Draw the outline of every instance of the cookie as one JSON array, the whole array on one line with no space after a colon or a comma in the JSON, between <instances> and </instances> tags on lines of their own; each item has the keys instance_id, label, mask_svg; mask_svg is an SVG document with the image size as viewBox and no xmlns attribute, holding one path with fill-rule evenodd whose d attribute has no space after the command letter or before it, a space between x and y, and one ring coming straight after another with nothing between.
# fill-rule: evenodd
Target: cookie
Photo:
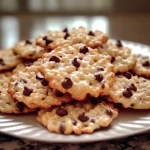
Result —
<instances>
[{"instance_id":1,"label":"cookie","mask_svg":"<svg viewBox=\"0 0 150 150\"><path fill-rule=\"evenodd\" d=\"M67 44L57 48L49 53L44 54L41 60L40 66L39 68L49 82L49 86L62 92L63 93L70 93L74 99L79 100L84 100L88 94L94 97L98 97L100 94L103 95L107 94L114 81L114 76L113 70L114 66L110 63L111 58L110 56L101 54L99 53L98 49L93 49L84 45L85 44L78 44L71 46Z\"/></svg>"},{"instance_id":2,"label":"cookie","mask_svg":"<svg viewBox=\"0 0 150 150\"><path fill-rule=\"evenodd\" d=\"M12 49L3 49L5 50L0 50L0 71L2 71L12 69L16 67L21 61L21 60L18 56L14 54Z\"/></svg>"},{"instance_id":3,"label":"cookie","mask_svg":"<svg viewBox=\"0 0 150 150\"><path fill-rule=\"evenodd\" d=\"M119 103L123 105L124 108L144 109L149 109L150 107L150 80L143 78L144 77L133 76L128 72L126 73L123 74L125 75L120 75L115 77L115 82L109 93L109 100L115 103Z\"/></svg>"},{"instance_id":4,"label":"cookie","mask_svg":"<svg viewBox=\"0 0 150 150\"><path fill-rule=\"evenodd\" d=\"M137 61L133 69L134 73L139 76L144 76L142 77L150 78L150 57L139 56L138 58L137 56Z\"/></svg>"},{"instance_id":5,"label":"cookie","mask_svg":"<svg viewBox=\"0 0 150 150\"><path fill-rule=\"evenodd\" d=\"M48 87L48 82L41 73L38 69L38 62L34 62L34 64L28 67L25 67L23 64L18 67L18 69L15 69L13 76L12 76L10 85L8 90L11 95L17 100L24 103L30 108L48 108L52 106L60 105L64 102L66 102L71 101L72 97L68 94L63 94L60 92L56 90L52 89Z\"/></svg>"},{"instance_id":6,"label":"cookie","mask_svg":"<svg viewBox=\"0 0 150 150\"><path fill-rule=\"evenodd\" d=\"M115 45L113 42L109 41L107 43L103 44L103 47L99 47L99 50L102 51L104 52L102 53L106 53L111 56L111 60L112 64L116 67L114 67L114 71L115 73L120 72L126 72L134 67L134 66L136 62L136 55L132 54L132 52L129 48L122 46L124 45L120 42L122 41L117 41Z\"/></svg>"},{"instance_id":7,"label":"cookie","mask_svg":"<svg viewBox=\"0 0 150 150\"><path fill-rule=\"evenodd\" d=\"M108 37L107 35L102 32L97 30L93 31L91 31L83 27L78 27L80 28L74 28L69 32L67 28L65 30L61 31L48 31L45 35L39 36L36 40L37 44L41 46L42 47L47 48L49 51L54 49L65 44L74 45L74 44L83 43L87 46L92 47L90 48L95 48L101 45L107 41Z\"/></svg>"},{"instance_id":8,"label":"cookie","mask_svg":"<svg viewBox=\"0 0 150 150\"><path fill-rule=\"evenodd\" d=\"M21 58L31 59L35 59L40 58L46 51L47 53L47 50L35 44L37 43L33 40L31 41L27 40L25 41L21 41L17 43L16 44L13 48L14 53L18 54Z\"/></svg>"},{"instance_id":9,"label":"cookie","mask_svg":"<svg viewBox=\"0 0 150 150\"><path fill-rule=\"evenodd\" d=\"M29 108L26 106L25 105L23 102L19 102L17 101L7 92L10 81L10 79L12 75L12 73L10 72L6 72L4 73L0 73L0 112L5 113L11 113L9 114L13 113L18 114L22 113L26 113L33 112L34 110Z\"/></svg>"},{"instance_id":10,"label":"cookie","mask_svg":"<svg viewBox=\"0 0 150 150\"><path fill-rule=\"evenodd\" d=\"M55 108L50 109L52 110L40 110L37 117L37 121L39 122L46 127L50 132L54 132L62 134L72 134L72 133L80 135L80 134L87 133L91 133L95 131L96 129L100 129L101 127L105 127L109 126L113 119L117 117L118 113L117 109L114 108L113 105L107 104L103 102L99 103L95 105L91 103L84 103L82 102L78 103L77 101L77 103L65 105L66 106L62 106Z\"/></svg>"}]
</instances>

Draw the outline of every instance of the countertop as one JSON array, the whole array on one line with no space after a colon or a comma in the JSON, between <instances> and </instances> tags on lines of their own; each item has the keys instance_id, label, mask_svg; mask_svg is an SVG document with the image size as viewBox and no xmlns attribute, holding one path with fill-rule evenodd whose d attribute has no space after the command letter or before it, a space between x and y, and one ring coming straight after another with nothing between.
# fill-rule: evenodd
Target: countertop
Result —
<instances>
[{"instance_id":1,"label":"countertop","mask_svg":"<svg viewBox=\"0 0 150 150\"><path fill-rule=\"evenodd\" d=\"M114 140L104 141L92 143L76 144L59 144L47 143L43 143L32 141L25 140L9 136L2 134L0 134L0 150L150 150L150 133L147 132L147 133L136 135L120 139Z\"/></svg>"}]
</instances>

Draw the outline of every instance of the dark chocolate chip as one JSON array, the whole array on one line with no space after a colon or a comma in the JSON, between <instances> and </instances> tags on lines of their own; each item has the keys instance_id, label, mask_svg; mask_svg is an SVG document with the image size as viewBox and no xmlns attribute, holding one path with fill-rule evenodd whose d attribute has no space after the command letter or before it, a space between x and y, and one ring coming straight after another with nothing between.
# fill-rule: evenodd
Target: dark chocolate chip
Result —
<instances>
[{"instance_id":1,"label":"dark chocolate chip","mask_svg":"<svg viewBox=\"0 0 150 150\"><path fill-rule=\"evenodd\" d=\"M48 86L48 81L46 79L42 79L44 80L41 80L41 84L44 86Z\"/></svg>"},{"instance_id":2,"label":"dark chocolate chip","mask_svg":"<svg viewBox=\"0 0 150 150\"><path fill-rule=\"evenodd\" d=\"M28 40L24 41L27 43L25 44L32 44L32 42Z\"/></svg>"},{"instance_id":3,"label":"dark chocolate chip","mask_svg":"<svg viewBox=\"0 0 150 150\"><path fill-rule=\"evenodd\" d=\"M89 120L89 117L84 114L86 113L83 113L79 115L78 118L81 122L85 122Z\"/></svg>"},{"instance_id":4,"label":"dark chocolate chip","mask_svg":"<svg viewBox=\"0 0 150 150\"><path fill-rule=\"evenodd\" d=\"M67 39L70 35L67 31L64 37L64 39Z\"/></svg>"},{"instance_id":5,"label":"dark chocolate chip","mask_svg":"<svg viewBox=\"0 0 150 150\"><path fill-rule=\"evenodd\" d=\"M52 56L49 60L49 61L53 61L57 63L61 62L60 61L59 57L55 56Z\"/></svg>"},{"instance_id":6,"label":"dark chocolate chip","mask_svg":"<svg viewBox=\"0 0 150 150\"><path fill-rule=\"evenodd\" d=\"M132 78L132 74L130 72L126 72L122 74L128 79L131 79Z\"/></svg>"},{"instance_id":7,"label":"dark chocolate chip","mask_svg":"<svg viewBox=\"0 0 150 150\"><path fill-rule=\"evenodd\" d=\"M90 122L95 123L95 119L91 119Z\"/></svg>"},{"instance_id":8,"label":"dark chocolate chip","mask_svg":"<svg viewBox=\"0 0 150 150\"><path fill-rule=\"evenodd\" d=\"M44 42L45 40L46 46L53 42L53 40L47 38L49 37L46 36L44 37L43 38Z\"/></svg>"},{"instance_id":9,"label":"dark chocolate chip","mask_svg":"<svg viewBox=\"0 0 150 150\"><path fill-rule=\"evenodd\" d=\"M80 67L80 62L76 59L78 58L74 58L74 61L73 59L72 63L76 68Z\"/></svg>"},{"instance_id":10,"label":"dark chocolate chip","mask_svg":"<svg viewBox=\"0 0 150 150\"><path fill-rule=\"evenodd\" d=\"M89 50L88 51L88 47L84 46L80 48L80 53L86 54Z\"/></svg>"},{"instance_id":11,"label":"dark chocolate chip","mask_svg":"<svg viewBox=\"0 0 150 150\"><path fill-rule=\"evenodd\" d=\"M150 62L148 60L144 62L141 64L145 67L146 67L150 66Z\"/></svg>"},{"instance_id":12,"label":"dark chocolate chip","mask_svg":"<svg viewBox=\"0 0 150 150\"><path fill-rule=\"evenodd\" d=\"M61 122L60 127L60 133L64 134L63 133L65 132L65 126L64 122Z\"/></svg>"},{"instance_id":13,"label":"dark chocolate chip","mask_svg":"<svg viewBox=\"0 0 150 150\"><path fill-rule=\"evenodd\" d=\"M62 87L66 89L68 89L72 87L73 85L73 83L71 79L67 77L66 77L62 83Z\"/></svg>"},{"instance_id":14,"label":"dark chocolate chip","mask_svg":"<svg viewBox=\"0 0 150 150\"><path fill-rule=\"evenodd\" d=\"M5 64L3 59L1 57L0 59L0 64L4 66Z\"/></svg>"},{"instance_id":15,"label":"dark chocolate chip","mask_svg":"<svg viewBox=\"0 0 150 150\"><path fill-rule=\"evenodd\" d=\"M95 34L91 31L89 31L88 35L95 36Z\"/></svg>"},{"instance_id":16,"label":"dark chocolate chip","mask_svg":"<svg viewBox=\"0 0 150 150\"><path fill-rule=\"evenodd\" d=\"M98 66L97 69L99 71L104 71L104 68Z\"/></svg>"},{"instance_id":17,"label":"dark chocolate chip","mask_svg":"<svg viewBox=\"0 0 150 150\"><path fill-rule=\"evenodd\" d=\"M128 88L133 91L137 91L137 89L135 85L133 84L131 84Z\"/></svg>"},{"instance_id":18,"label":"dark chocolate chip","mask_svg":"<svg viewBox=\"0 0 150 150\"><path fill-rule=\"evenodd\" d=\"M24 86L23 95L27 96L31 96L30 95L33 91L33 89L30 89L26 87L25 88Z\"/></svg>"},{"instance_id":19,"label":"dark chocolate chip","mask_svg":"<svg viewBox=\"0 0 150 150\"><path fill-rule=\"evenodd\" d=\"M19 112L23 112L25 105L23 102L17 102L16 106L19 111Z\"/></svg>"},{"instance_id":20,"label":"dark chocolate chip","mask_svg":"<svg viewBox=\"0 0 150 150\"><path fill-rule=\"evenodd\" d=\"M117 47L122 47L123 46L120 40L117 40L116 43Z\"/></svg>"},{"instance_id":21,"label":"dark chocolate chip","mask_svg":"<svg viewBox=\"0 0 150 150\"><path fill-rule=\"evenodd\" d=\"M24 65L28 67L32 65L35 60L30 59L26 59L24 60L23 61Z\"/></svg>"},{"instance_id":22,"label":"dark chocolate chip","mask_svg":"<svg viewBox=\"0 0 150 150\"><path fill-rule=\"evenodd\" d=\"M65 110L66 109L60 108L56 110L56 114L61 117L65 116L69 113Z\"/></svg>"},{"instance_id":23,"label":"dark chocolate chip","mask_svg":"<svg viewBox=\"0 0 150 150\"><path fill-rule=\"evenodd\" d=\"M68 33L68 29L66 28L64 28L63 32Z\"/></svg>"},{"instance_id":24,"label":"dark chocolate chip","mask_svg":"<svg viewBox=\"0 0 150 150\"><path fill-rule=\"evenodd\" d=\"M133 95L131 90L128 88L123 91L123 96L127 98L129 98Z\"/></svg>"},{"instance_id":25,"label":"dark chocolate chip","mask_svg":"<svg viewBox=\"0 0 150 150\"><path fill-rule=\"evenodd\" d=\"M39 72L36 74L36 79L41 80L45 77Z\"/></svg>"},{"instance_id":26,"label":"dark chocolate chip","mask_svg":"<svg viewBox=\"0 0 150 150\"><path fill-rule=\"evenodd\" d=\"M115 60L115 57L111 57L111 62L112 64Z\"/></svg>"},{"instance_id":27,"label":"dark chocolate chip","mask_svg":"<svg viewBox=\"0 0 150 150\"><path fill-rule=\"evenodd\" d=\"M63 96L65 94L61 92L57 90L56 89L55 94L58 98L59 97Z\"/></svg>"},{"instance_id":28,"label":"dark chocolate chip","mask_svg":"<svg viewBox=\"0 0 150 150\"><path fill-rule=\"evenodd\" d=\"M78 121L72 120L72 124L75 125L78 123L76 122Z\"/></svg>"},{"instance_id":29,"label":"dark chocolate chip","mask_svg":"<svg viewBox=\"0 0 150 150\"><path fill-rule=\"evenodd\" d=\"M136 106L132 103L132 104L129 105L132 107Z\"/></svg>"},{"instance_id":30,"label":"dark chocolate chip","mask_svg":"<svg viewBox=\"0 0 150 150\"><path fill-rule=\"evenodd\" d=\"M96 80L99 82L101 82L103 80L103 76L99 73L97 73L94 75Z\"/></svg>"},{"instance_id":31,"label":"dark chocolate chip","mask_svg":"<svg viewBox=\"0 0 150 150\"><path fill-rule=\"evenodd\" d=\"M107 109L106 112L111 118L113 116L113 112L109 109Z\"/></svg>"}]
</instances>

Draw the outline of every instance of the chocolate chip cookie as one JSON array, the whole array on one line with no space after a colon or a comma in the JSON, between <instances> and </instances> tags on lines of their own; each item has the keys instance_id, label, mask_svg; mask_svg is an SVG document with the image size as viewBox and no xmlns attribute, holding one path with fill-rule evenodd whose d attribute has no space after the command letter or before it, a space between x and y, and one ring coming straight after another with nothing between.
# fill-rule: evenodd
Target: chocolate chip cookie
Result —
<instances>
[{"instance_id":1,"label":"chocolate chip cookie","mask_svg":"<svg viewBox=\"0 0 150 150\"><path fill-rule=\"evenodd\" d=\"M71 46L67 44L62 46L55 49L55 50L48 53L44 54L41 60L40 66L39 68L44 75L48 82L50 87L58 90L62 92L63 93L70 93L74 99L79 100L84 100L88 94L94 97L98 97L100 94L103 95L107 94L111 86L113 85L114 81L114 76L115 76L113 71L114 67L111 63L111 57L107 55L99 53L99 49L93 49L83 44L78 44Z\"/></svg>"},{"instance_id":2,"label":"chocolate chip cookie","mask_svg":"<svg viewBox=\"0 0 150 150\"><path fill-rule=\"evenodd\" d=\"M64 94L54 89L49 88L48 86L48 82L44 77L38 69L39 63L38 61L32 65L27 67L22 64L16 69L15 70L13 75L12 76L10 85L9 89L9 93L17 100L26 104L28 107L33 108L48 108L54 105L60 105L64 102L66 102L71 101L72 97L68 94Z\"/></svg>"},{"instance_id":3,"label":"chocolate chip cookie","mask_svg":"<svg viewBox=\"0 0 150 150\"><path fill-rule=\"evenodd\" d=\"M76 103L58 107L57 108L53 108L49 110L40 110L40 112L38 114L37 120L42 124L47 127L47 128L50 132L54 132L62 134L72 134L72 133L76 134L91 133L95 131L93 130L99 129L102 127L107 127L113 120L113 119L117 117L118 113L117 109L114 108L113 105L104 103L104 102L99 103L96 105L93 104L88 102L76 102Z\"/></svg>"},{"instance_id":4,"label":"chocolate chip cookie","mask_svg":"<svg viewBox=\"0 0 150 150\"><path fill-rule=\"evenodd\" d=\"M35 111L33 110L35 109L31 109L26 106L23 102L19 102L17 101L7 92L10 81L10 79L12 75L12 73L10 72L6 72L4 73L0 73L0 112L5 113L16 113L14 114L27 113Z\"/></svg>"},{"instance_id":5,"label":"chocolate chip cookie","mask_svg":"<svg viewBox=\"0 0 150 150\"><path fill-rule=\"evenodd\" d=\"M115 82L109 93L109 100L115 103L119 103L123 105L124 108L144 109L149 109L150 107L150 80L143 78L144 77L132 76L129 72L122 75L116 76L115 78Z\"/></svg>"},{"instance_id":6,"label":"chocolate chip cookie","mask_svg":"<svg viewBox=\"0 0 150 150\"><path fill-rule=\"evenodd\" d=\"M21 60L18 56L14 54L12 49L2 49L4 50L0 50L0 71L2 71L12 69L16 67L21 61Z\"/></svg>"},{"instance_id":7,"label":"chocolate chip cookie","mask_svg":"<svg viewBox=\"0 0 150 150\"><path fill-rule=\"evenodd\" d=\"M48 31L45 35L39 36L36 40L37 44L49 50L50 51L58 47L59 46L63 46L65 44L73 45L75 44L82 43L92 48L95 48L101 45L107 41L108 37L107 35L102 32L97 30L93 31L91 31L83 27L78 27L80 28L74 28L69 32L67 28L62 31Z\"/></svg>"}]
</instances>

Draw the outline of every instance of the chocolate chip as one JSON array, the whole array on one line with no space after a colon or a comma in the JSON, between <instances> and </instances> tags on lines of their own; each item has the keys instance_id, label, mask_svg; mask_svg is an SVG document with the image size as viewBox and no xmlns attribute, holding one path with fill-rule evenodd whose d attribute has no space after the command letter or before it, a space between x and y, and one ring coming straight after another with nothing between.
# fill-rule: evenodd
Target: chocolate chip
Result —
<instances>
[{"instance_id":1,"label":"chocolate chip","mask_svg":"<svg viewBox=\"0 0 150 150\"><path fill-rule=\"evenodd\" d=\"M97 69L99 71L104 71L104 68L98 66Z\"/></svg>"},{"instance_id":2,"label":"chocolate chip","mask_svg":"<svg viewBox=\"0 0 150 150\"><path fill-rule=\"evenodd\" d=\"M88 35L95 36L95 34L91 31L89 31Z\"/></svg>"},{"instance_id":3,"label":"chocolate chip","mask_svg":"<svg viewBox=\"0 0 150 150\"><path fill-rule=\"evenodd\" d=\"M53 42L53 40L47 38L49 37L46 36L44 37L43 38L44 42L45 40L46 46Z\"/></svg>"},{"instance_id":4,"label":"chocolate chip","mask_svg":"<svg viewBox=\"0 0 150 150\"><path fill-rule=\"evenodd\" d=\"M122 74L128 79L131 79L132 78L132 74L128 72L126 72Z\"/></svg>"},{"instance_id":5,"label":"chocolate chip","mask_svg":"<svg viewBox=\"0 0 150 150\"><path fill-rule=\"evenodd\" d=\"M95 119L91 119L90 122L95 123Z\"/></svg>"},{"instance_id":6,"label":"chocolate chip","mask_svg":"<svg viewBox=\"0 0 150 150\"><path fill-rule=\"evenodd\" d=\"M60 127L60 133L64 133L65 131L65 126L64 122L61 122Z\"/></svg>"},{"instance_id":7,"label":"chocolate chip","mask_svg":"<svg viewBox=\"0 0 150 150\"><path fill-rule=\"evenodd\" d=\"M89 120L89 117L84 114L86 113L83 113L79 115L78 118L81 122L85 122Z\"/></svg>"},{"instance_id":8,"label":"chocolate chip","mask_svg":"<svg viewBox=\"0 0 150 150\"><path fill-rule=\"evenodd\" d=\"M84 46L80 48L80 53L86 54L89 50L88 51L88 47Z\"/></svg>"},{"instance_id":9,"label":"chocolate chip","mask_svg":"<svg viewBox=\"0 0 150 150\"><path fill-rule=\"evenodd\" d=\"M56 110L56 114L61 117L65 116L69 113L65 110L66 109L60 108Z\"/></svg>"},{"instance_id":10,"label":"chocolate chip","mask_svg":"<svg viewBox=\"0 0 150 150\"><path fill-rule=\"evenodd\" d=\"M30 89L26 87L25 88L24 86L23 95L27 96L31 96L30 95L33 91L33 89Z\"/></svg>"},{"instance_id":11,"label":"chocolate chip","mask_svg":"<svg viewBox=\"0 0 150 150\"><path fill-rule=\"evenodd\" d=\"M117 40L116 43L117 47L122 47L122 44L120 40Z\"/></svg>"},{"instance_id":12,"label":"chocolate chip","mask_svg":"<svg viewBox=\"0 0 150 150\"><path fill-rule=\"evenodd\" d=\"M84 100L85 101L90 101L92 97L89 93L87 94L86 95L86 96Z\"/></svg>"},{"instance_id":13,"label":"chocolate chip","mask_svg":"<svg viewBox=\"0 0 150 150\"><path fill-rule=\"evenodd\" d=\"M107 109L106 112L111 118L113 116L113 112L109 109Z\"/></svg>"},{"instance_id":14,"label":"chocolate chip","mask_svg":"<svg viewBox=\"0 0 150 150\"><path fill-rule=\"evenodd\" d=\"M19 111L22 112L23 112L25 105L23 102L17 102L16 106Z\"/></svg>"},{"instance_id":15,"label":"chocolate chip","mask_svg":"<svg viewBox=\"0 0 150 150\"><path fill-rule=\"evenodd\" d=\"M66 77L62 83L62 87L66 89L68 89L72 87L73 85L73 83L70 78Z\"/></svg>"},{"instance_id":16,"label":"chocolate chip","mask_svg":"<svg viewBox=\"0 0 150 150\"><path fill-rule=\"evenodd\" d=\"M49 61L53 61L57 63L61 62L60 61L60 59L56 56L52 56L49 60Z\"/></svg>"},{"instance_id":17,"label":"chocolate chip","mask_svg":"<svg viewBox=\"0 0 150 150\"><path fill-rule=\"evenodd\" d=\"M64 28L63 32L64 32L68 33L68 29L66 28Z\"/></svg>"},{"instance_id":18,"label":"chocolate chip","mask_svg":"<svg viewBox=\"0 0 150 150\"><path fill-rule=\"evenodd\" d=\"M72 64L77 68L80 67L80 63L78 62L77 58L74 58L73 62L72 60Z\"/></svg>"},{"instance_id":19,"label":"chocolate chip","mask_svg":"<svg viewBox=\"0 0 150 150\"><path fill-rule=\"evenodd\" d=\"M64 39L67 39L70 35L67 31L64 37Z\"/></svg>"},{"instance_id":20,"label":"chocolate chip","mask_svg":"<svg viewBox=\"0 0 150 150\"><path fill-rule=\"evenodd\" d=\"M36 74L36 79L41 80L45 77L39 72Z\"/></svg>"},{"instance_id":21,"label":"chocolate chip","mask_svg":"<svg viewBox=\"0 0 150 150\"><path fill-rule=\"evenodd\" d=\"M76 122L78 121L72 120L72 124L75 125L78 123Z\"/></svg>"},{"instance_id":22,"label":"chocolate chip","mask_svg":"<svg viewBox=\"0 0 150 150\"><path fill-rule=\"evenodd\" d=\"M150 62L148 61L146 61L141 64L145 67L146 67L150 66Z\"/></svg>"},{"instance_id":23,"label":"chocolate chip","mask_svg":"<svg viewBox=\"0 0 150 150\"><path fill-rule=\"evenodd\" d=\"M137 89L135 85L133 84L131 84L128 88L133 91L137 91Z\"/></svg>"},{"instance_id":24,"label":"chocolate chip","mask_svg":"<svg viewBox=\"0 0 150 150\"><path fill-rule=\"evenodd\" d=\"M25 44L32 44L32 42L28 40L24 41L27 43Z\"/></svg>"},{"instance_id":25,"label":"chocolate chip","mask_svg":"<svg viewBox=\"0 0 150 150\"><path fill-rule=\"evenodd\" d=\"M5 64L3 59L1 57L0 59L0 64L4 66Z\"/></svg>"},{"instance_id":26,"label":"chocolate chip","mask_svg":"<svg viewBox=\"0 0 150 150\"><path fill-rule=\"evenodd\" d=\"M132 107L134 107L136 105L132 103L132 104L129 105Z\"/></svg>"},{"instance_id":27,"label":"chocolate chip","mask_svg":"<svg viewBox=\"0 0 150 150\"><path fill-rule=\"evenodd\" d=\"M56 96L59 97L63 96L65 94L60 92L61 91L56 90L55 93Z\"/></svg>"},{"instance_id":28,"label":"chocolate chip","mask_svg":"<svg viewBox=\"0 0 150 150\"><path fill-rule=\"evenodd\" d=\"M44 78L41 82L42 85L44 86L48 86L48 81L45 79Z\"/></svg>"},{"instance_id":29,"label":"chocolate chip","mask_svg":"<svg viewBox=\"0 0 150 150\"><path fill-rule=\"evenodd\" d=\"M128 88L127 89L123 91L123 96L127 98L129 98L133 95L131 90Z\"/></svg>"},{"instance_id":30,"label":"chocolate chip","mask_svg":"<svg viewBox=\"0 0 150 150\"><path fill-rule=\"evenodd\" d=\"M103 80L103 76L99 73L97 73L94 75L96 80L99 82L101 82Z\"/></svg>"},{"instance_id":31,"label":"chocolate chip","mask_svg":"<svg viewBox=\"0 0 150 150\"><path fill-rule=\"evenodd\" d=\"M111 62L112 64L115 60L115 57L111 57Z\"/></svg>"},{"instance_id":32,"label":"chocolate chip","mask_svg":"<svg viewBox=\"0 0 150 150\"><path fill-rule=\"evenodd\" d=\"M24 60L23 61L24 65L28 67L32 65L35 60L31 59L26 59Z\"/></svg>"}]
</instances>

